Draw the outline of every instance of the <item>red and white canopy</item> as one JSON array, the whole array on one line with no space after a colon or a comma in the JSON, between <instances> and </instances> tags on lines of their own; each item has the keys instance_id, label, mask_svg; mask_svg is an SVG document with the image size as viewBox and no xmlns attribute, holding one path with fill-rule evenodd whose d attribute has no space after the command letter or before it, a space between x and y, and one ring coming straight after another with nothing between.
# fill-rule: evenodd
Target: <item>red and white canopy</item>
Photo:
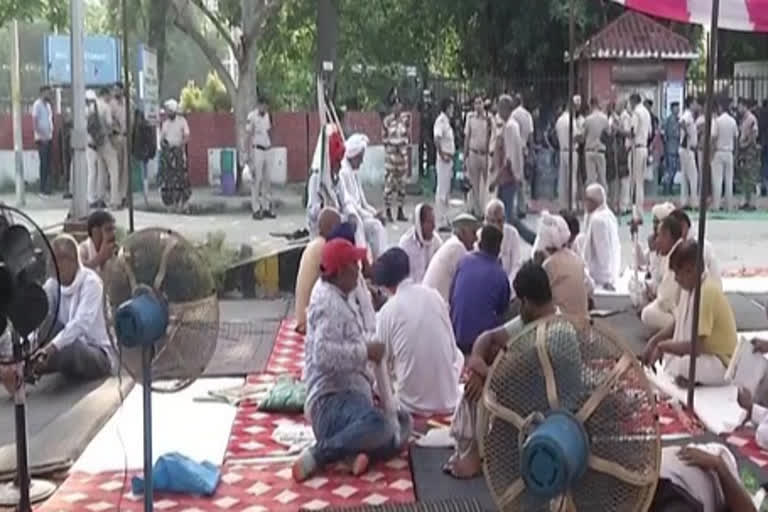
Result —
<instances>
[{"instance_id":1,"label":"red and white canopy","mask_svg":"<svg viewBox=\"0 0 768 512\"><path fill-rule=\"evenodd\" d=\"M687 23L699 24L706 26L710 25L712 10L712 0L613 0L629 8L659 17ZM768 0L720 0L719 28L734 30L768 32Z\"/></svg>"}]
</instances>

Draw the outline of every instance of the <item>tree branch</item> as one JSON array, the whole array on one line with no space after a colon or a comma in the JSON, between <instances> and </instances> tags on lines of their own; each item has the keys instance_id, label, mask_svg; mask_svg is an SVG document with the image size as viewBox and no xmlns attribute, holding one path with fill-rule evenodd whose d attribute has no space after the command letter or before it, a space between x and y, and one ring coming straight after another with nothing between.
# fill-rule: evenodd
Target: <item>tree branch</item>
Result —
<instances>
[{"instance_id":1,"label":"tree branch","mask_svg":"<svg viewBox=\"0 0 768 512\"><path fill-rule=\"evenodd\" d=\"M201 50L222 81L228 93L233 100L236 96L237 92L237 88L227 69L218 55L214 47L208 42L200 31L189 23L183 13L177 13L181 15L175 17L174 23L177 28L188 36Z\"/></svg>"},{"instance_id":2,"label":"tree branch","mask_svg":"<svg viewBox=\"0 0 768 512\"><path fill-rule=\"evenodd\" d=\"M226 26L218 16L206 6L204 0L189 0L197 7L214 26L219 34L229 46L236 55L238 52L238 47L232 37L230 28Z\"/></svg>"},{"instance_id":3,"label":"tree branch","mask_svg":"<svg viewBox=\"0 0 768 512\"><path fill-rule=\"evenodd\" d=\"M259 39L264 30L266 24L282 5L282 0L263 0L258 3L260 7L251 7L255 11L251 16L251 20L247 27L243 27L243 37L244 45L251 46ZM245 15L242 18L247 19ZM255 2L257 0L250 0Z\"/></svg>"}]
</instances>

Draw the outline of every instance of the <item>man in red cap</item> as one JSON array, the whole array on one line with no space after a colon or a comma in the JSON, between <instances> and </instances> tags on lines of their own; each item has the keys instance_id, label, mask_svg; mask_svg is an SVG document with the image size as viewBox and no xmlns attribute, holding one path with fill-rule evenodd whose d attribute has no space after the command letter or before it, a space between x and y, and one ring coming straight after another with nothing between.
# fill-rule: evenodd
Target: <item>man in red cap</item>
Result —
<instances>
[{"instance_id":1,"label":"man in red cap","mask_svg":"<svg viewBox=\"0 0 768 512\"><path fill-rule=\"evenodd\" d=\"M368 368L368 362L380 363L386 350L382 343L368 343L359 318L350 303L349 297L358 285L359 265L366 256L366 250L355 246L347 240L338 238L327 242L323 248L321 262L321 278L313 288L308 308L307 329L305 347L305 380L308 392L304 411L312 425L317 442L301 454L292 467L292 475L296 481L304 481L323 468L338 461L353 460L352 473L358 476L366 472L371 459L386 459L399 453L401 440L408 440L411 418L405 413L398 415L398 428L373 402L373 378Z\"/></svg>"},{"instance_id":2,"label":"man in red cap","mask_svg":"<svg viewBox=\"0 0 768 512\"><path fill-rule=\"evenodd\" d=\"M310 233L313 237L317 235L319 214L323 208L329 207L341 211L343 207L343 201L338 184L338 175L345 152L345 146L343 138L335 125L329 125L327 129L327 150L330 172L323 172L321 149L320 143L316 148L311 171L307 187L307 222ZM321 133L320 137L322 142L323 134Z\"/></svg>"}]
</instances>

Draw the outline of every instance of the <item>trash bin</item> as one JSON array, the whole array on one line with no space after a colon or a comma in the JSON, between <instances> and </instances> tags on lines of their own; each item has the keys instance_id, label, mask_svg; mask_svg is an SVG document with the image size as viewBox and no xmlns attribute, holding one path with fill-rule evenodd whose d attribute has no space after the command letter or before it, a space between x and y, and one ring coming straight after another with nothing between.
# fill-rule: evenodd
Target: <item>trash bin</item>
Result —
<instances>
[{"instance_id":1,"label":"trash bin","mask_svg":"<svg viewBox=\"0 0 768 512\"><path fill-rule=\"evenodd\" d=\"M235 151L231 149L221 149L220 154L221 186L222 195L234 195L236 182L235 171Z\"/></svg>"},{"instance_id":2,"label":"trash bin","mask_svg":"<svg viewBox=\"0 0 768 512\"><path fill-rule=\"evenodd\" d=\"M133 158L131 160L131 189L134 193L138 192L142 192L143 188L143 184L145 163L143 161Z\"/></svg>"}]
</instances>

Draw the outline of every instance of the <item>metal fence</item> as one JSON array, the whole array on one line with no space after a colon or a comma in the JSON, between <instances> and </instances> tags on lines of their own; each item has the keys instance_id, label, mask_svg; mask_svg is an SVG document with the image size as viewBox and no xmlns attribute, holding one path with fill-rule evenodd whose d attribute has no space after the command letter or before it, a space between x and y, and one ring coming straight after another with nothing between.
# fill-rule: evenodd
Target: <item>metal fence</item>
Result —
<instances>
[{"instance_id":1,"label":"metal fence","mask_svg":"<svg viewBox=\"0 0 768 512\"><path fill-rule=\"evenodd\" d=\"M436 101L444 97L452 97L461 107L470 108L472 97L479 94L492 98L505 93L517 93L522 94L527 105L531 108L553 105L566 99L568 92L568 77L566 73L557 75L531 76L512 78L480 78L460 79L440 77L433 77L428 80L427 85Z\"/></svg>"},{"instance_id":2,"label":"metal fence","mask_svg":"<svg viewBox=\"0 0 768 512\"><path fill-rule=\"evenodd\" d=\"M731 76L717 78L714 83L714 91L716 96L724 96L735 100L741 97L757 101L759 103L768 99L768 75L761 76L757 75L735 75ZM697 97L704 96L706 91L706 82L702 78L701 80L687 80L686 85L685 94Z\"/></svg>"}]
</instances>

